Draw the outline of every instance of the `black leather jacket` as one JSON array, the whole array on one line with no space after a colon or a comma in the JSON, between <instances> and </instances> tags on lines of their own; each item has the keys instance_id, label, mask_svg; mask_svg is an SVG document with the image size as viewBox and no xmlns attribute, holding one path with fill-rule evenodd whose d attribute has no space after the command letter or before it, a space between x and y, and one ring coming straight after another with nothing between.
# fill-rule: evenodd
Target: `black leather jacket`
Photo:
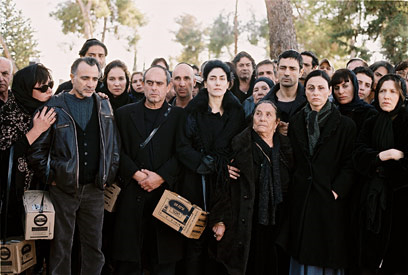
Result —
<instances>
[{"instance_id":1,"label":"black leather jacket","mask_svg":"<svg viewBox=\"0 0 408 275\"><path fill-rule=\"evenodd\" d=\"M75 122L69 111L68 107L65 102L66 93L62 93L53 97L44 105L54 108L57 114L57 121L33 143L29 151L28 159L31 167L41 175L46 175L46 170L49 151L50 153L50 169L48 183L54 181L60 189L68 193L75 193L79 185L79 155ZM104 184L110 184L114 181L119 164L120 148L120 140L113 114L113 111L108 100L101 99L98 95L94 95L98 116L100 131L100 146L99 171L95 180L95 184L103 190Z\"/></svg>"}]
</instances>

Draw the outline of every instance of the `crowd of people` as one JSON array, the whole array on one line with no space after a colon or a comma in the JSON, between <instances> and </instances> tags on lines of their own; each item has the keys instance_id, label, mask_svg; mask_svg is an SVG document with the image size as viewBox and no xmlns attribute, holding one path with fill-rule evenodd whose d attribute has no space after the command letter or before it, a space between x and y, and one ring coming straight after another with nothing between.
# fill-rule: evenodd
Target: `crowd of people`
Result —
<instances>
[{"instance_id":1,"label":"crowd of people","mask_svg":"<svg viewBox=\"0 0 408 275\"><path fill-rule=\"evenodd\" d=\"M286 50L275 60L267 59L257 63L248 52L239 52L231 62L210 59L199 66L181 62L171 70L164 58L157 58L146 71L129 73L124 61L114 60L106 65L107 47L96 38L85 42L71 68L70 80L61 84L53 94L54 83L49 69L42 64L33 64L13 73L12 61L0 56L0 128L1 240L24 235L22 219L24 212L22 198L25 190L48 190L55 210L54 239L36 241L37 261L30 274L262 274L408 274L408 111L407 100L408 60L392 65L384 60L369 65L359 57L349 60L345 68L336 69L327 57L319 61L314 52ZM208 212L207 227L199 239L188 239L151 215L165 190L171 190ZM104 189L114 183L121 187L114 214L104 210Z\"/></svg>"}]
</instances>

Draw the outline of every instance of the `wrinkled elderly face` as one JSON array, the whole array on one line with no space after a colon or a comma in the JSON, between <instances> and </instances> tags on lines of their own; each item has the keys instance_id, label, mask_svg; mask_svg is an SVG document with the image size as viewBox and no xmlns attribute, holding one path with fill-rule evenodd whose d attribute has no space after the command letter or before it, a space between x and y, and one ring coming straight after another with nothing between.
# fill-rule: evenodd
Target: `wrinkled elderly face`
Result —
<instances>
[{"instance_id":1,"label":"wrinkled elderly face","mask_svg":"<svg viewBox=\"0 0 408 275\"><path fill-rule=\"evenodd\" d=\"M73 85L73 92L76 97L79 98L89 97L92 96L96 89L100 73L98 69L97 65L91 66L85 62L81 62L78 66L77 70L75 74L71 74L71 81Z\"/></svg>"},{"instance_id":2,"label":"wrinkled elderly face","mask_svg":"<svg viewBox=\"0 0 408 275\"><path fill-rule=\"evenodd\" d=\"M1 60L0 58L0 93L4 93L8 91L8 88L12 78L12 70L9 62L4 60Z\"/></svg>"},{"instance_id":3,"label":"wrinkled elderly face","mask_svg":"<svg viewBox=\"0 0 408 275\"><path fill-rule=\"evenodd\" d=\"M253 127L254 131L258 133L261 137L264 136L268 136L274 133L279 123L279 119L277 119L276 112L275 108L270 104L268 103L262 103L258 105L254 111L253 120Z\"/></svg>"},{"instance_id":4,"label":"wrinkled elderly face","mask_svg":"<svg viewBox=\"0 0 408 275\"><path fill-rule=\"evenodd\" d=\"M153 67L146 72L145 76L144 89L146 100L146 104L154 106L161 106L165 99L167 94L170 89L171 85L167 83L166 72L162 69L157 67Z\"/></svg>"},{"instance_id":5,"label":"wrinkled elderly face","mask_svg":"<svg viewBox=\"0 0 408 275\"><path fill-rule=\"evenodd\" d=\"M239 79L246 80L250 79L253 73L254 67L253 69L252 63L250 59L246 57L243 57L237 62L236 67L236 72Z\"/></svg>"},{"instance_id":6,"label":"wrinkled elderly face","mask_svg":"<svg viewBox=\"0 0 408 275\"><path fill-rule=\"evenodd\" d=\"M254 87L253 92L254 103L257 104L270 90L270 88L267 83L263 81L260 81L256 83Z\"/></svg>"}]
</instances>

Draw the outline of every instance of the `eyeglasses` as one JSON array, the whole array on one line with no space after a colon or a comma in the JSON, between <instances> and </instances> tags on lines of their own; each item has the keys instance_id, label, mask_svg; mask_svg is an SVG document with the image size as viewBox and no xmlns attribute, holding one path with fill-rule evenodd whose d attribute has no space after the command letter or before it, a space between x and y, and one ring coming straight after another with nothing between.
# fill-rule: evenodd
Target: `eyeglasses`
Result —
<instances>
[{"instance_id":1,"label":"eyeglasses","mask_svg":"<svg viewBox=\"0 0 408 275\"><path fill-rule=\"evenodd\" d=\"M55 82L51 81L47 84L43 85L40 87L33 87L33 89L41 91L43 93L47 92L49 87L50 88L52 89L54 85L54 83Z\"/></svg>"}]
</instances>

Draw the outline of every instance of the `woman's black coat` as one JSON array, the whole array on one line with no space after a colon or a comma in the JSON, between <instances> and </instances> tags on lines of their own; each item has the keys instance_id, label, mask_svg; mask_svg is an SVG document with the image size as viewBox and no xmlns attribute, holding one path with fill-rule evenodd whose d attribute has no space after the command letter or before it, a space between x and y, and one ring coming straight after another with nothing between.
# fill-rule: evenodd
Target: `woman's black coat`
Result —
<instances>
[{"instance_id":1,"label":"woman's black coat","mask_svg":"<svg viewBox=\"0 0 408 275\"><path fill-rule=\"evenodd\" d=\"M394 149L400 150L404 153L404 157L398 161L393 160L381 161L378 157L379 151L372 143L373 130L377 115L366 121L359 135L353 157L354 166L361 175L365 179L365 183L362 189L362 197L360 207L361 214L360 218L362 233L360 241L360 262L364 267L373 268L378 268L383 259L383 267L392 268L385 273L408 272L408 236L408 111L405 110L393 120L392 124L394 135ZM369 194L378 200L377 208L382 210L378 210L375 221L379 224L379 232L376 234L367 229L367 212L370 208L367 202L367 198ZM384 181L377 190L374 195L372 187L374 182L373 178L379 178Z\"/></svg>"},{"instance_id":2,"label":"woman's black coat","mask_svg":"<svg viewBox=\"0 0 408 275\"><path fill-rule=\"evenodd\" d=\"M230 226L217 246L217 259L223 263L230 274L245 274L250 250L251 238L254 210L259 206L255 205L256 187L258 180L255 176L255 166L260 164L255 163L253 156L253 147L255 146L251 134L251 127L248 127L233 139L232 146L234 153L234 161L233 165L240 169L240 176L237 180L230 182L232 218L230 221L224 221ZM282 136L277 133L280 141L280 163L279 163L281 182L283 191L287 191L290 179L290 171L293 167L293 156L288 138ZM274 232L269 232L276 236L281 224L282 219L287 210L285 202L287 192L283 192L284 202L278 207L276 223Z\"/></svg>"},{"instance_id":3,"label":"woman's black coat","mask_svg":"<svg viewBox=\"0 0 408 275\"><path fill-rule=\"evenodd\" d=\"M151 140L144 149L140 149L140 144L144 142L147 137L144 120L144 100L137 103L129 104L117 110L116 115L117 125L121 136L122 146L119 173L122 189L117 203L117 207L113 249L113 257L118 260L125 261L140 262L144 235L143 229L147 226L151 230L148 234L156 234L157 245L158 263L164 263L177 261L182 258L181 243L181 234L175 231L163 223L155 219L151 215L165 188L174 190L179 171L179 163L176 157L176 134L178 126L183 116L183 109L173 106L167 117ZM165 181L160 187L151 192L144 191L132 177L134 173L143 168L148 169L160 175ZM157 127L164 118L164 114L170 105L164 102L157 120L153 127Z\"/></svg>"},{"instance_id":4,"label":"woman's black coat","mask_svg":"<svg viewBox=\"0 0 408 275\"><path fill-rule=\"evenodd\" d=\"M354 122L350 119L341 115L339 111L334 108L321 129L320 137L316 145L314 154L310 158L304 110L299 111L290 121L288 134L290 138L295 159L295 170L292 183L289 188L289 219L286 243L281 238L280 243L287 249L289 254L302 264L334 268L343 268L348 266L349 217L349 201L347 197L354 181L354 173L351 159L356 135L356 128ZM335 200L332 190L340 196Z\"/></svg>"}]
</instances>

